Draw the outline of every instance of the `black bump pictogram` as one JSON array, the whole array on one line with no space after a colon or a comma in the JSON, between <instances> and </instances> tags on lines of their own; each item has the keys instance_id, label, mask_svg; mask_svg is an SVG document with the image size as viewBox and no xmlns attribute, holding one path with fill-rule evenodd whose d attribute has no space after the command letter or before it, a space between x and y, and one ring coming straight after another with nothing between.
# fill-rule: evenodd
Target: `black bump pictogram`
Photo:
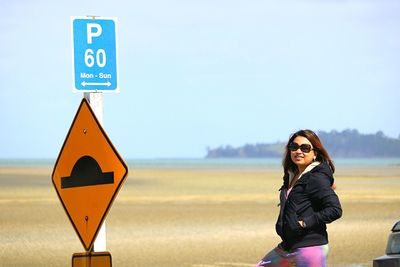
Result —
<instances>
[{"instance_id":1,"label":"black bump pictogram","mask_svg":"<svg viewBox=\"0 0 400 267\"><path fill-rule=\"evenodd\" d=\"M95 159L89 156L83 156L76 162L73 168L70 176L61 178L61 188L68 188L88 186L98 185L105 184L114 184L114 172L105 172L103 173L99 165Z\"/></svg>"}]
</instances>

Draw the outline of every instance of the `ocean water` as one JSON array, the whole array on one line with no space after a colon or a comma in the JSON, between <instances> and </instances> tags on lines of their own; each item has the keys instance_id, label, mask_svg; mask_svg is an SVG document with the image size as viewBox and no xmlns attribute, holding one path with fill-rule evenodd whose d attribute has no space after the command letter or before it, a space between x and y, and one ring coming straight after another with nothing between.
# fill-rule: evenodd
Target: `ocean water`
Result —
<instances>
[{"instance_id":1,"label":"ocean water","mask_svg":"<svg viewBox=\"0 0 400 267\"><path fill-rule=\"evenodd\" d=\"M126 163L131 167L136 168L215 168L281 168L281 158L216 158L211 159L207 158L187 158L181 159L167 158L165 159L125 159ZM365 167L400 166L400 158L339 158L337 159L333 159L336 166L339 167ZM0 167L54 167L56 159L0 159Z\"/></svg>"}]
</instances>

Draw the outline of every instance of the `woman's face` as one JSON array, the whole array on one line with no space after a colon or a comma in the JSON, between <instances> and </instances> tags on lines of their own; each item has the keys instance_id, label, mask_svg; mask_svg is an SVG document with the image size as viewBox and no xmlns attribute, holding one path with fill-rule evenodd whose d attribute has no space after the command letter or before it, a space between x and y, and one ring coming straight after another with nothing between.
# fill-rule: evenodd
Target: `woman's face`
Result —
<instances>
[{"instance_id":1,"label":"woman's face","mask_svg":"<svg viewBox=\"0 0 400 267\"><path fill-rule=\"evenodd\" d=\"M289 145L289 147L291 155L291 160L295 163L298 168L300 173L304 171L307 166L312 163L316 156L316 154L310 141L306 138L301 136L297 136L293 141L293 146ZM308 149L312 149L308 152L307 151ZM302 151L302 147L303 149L305 151Z\"/></svg>"}]
</instances>

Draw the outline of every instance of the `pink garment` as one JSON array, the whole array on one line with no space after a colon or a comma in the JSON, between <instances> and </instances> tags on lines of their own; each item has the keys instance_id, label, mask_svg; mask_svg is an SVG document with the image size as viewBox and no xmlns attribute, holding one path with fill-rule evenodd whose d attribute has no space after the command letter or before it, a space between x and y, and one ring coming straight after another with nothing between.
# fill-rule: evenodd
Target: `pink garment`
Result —
<instances>
[{"instance_id":1,"label":"pink garment","mask_svg":"<svg viewBox=\"0 0 400 267\"><path fill-rule=\"evenodd\" d=\"M293 187L292 187L288 189L286 193L286 200L288 198L289 194L291 191Z\"/></svg>"},{"instance_id":2,"label":"pink garment","mask_svg":"<svg viewBox=\"0 0 400 267\"><path fill-rule=\"evenodd\" d=\"M256 266L257 267L315 267L326 267L326 260L328 253L329 248L327 244L326 245L306 247L296 249L290 252L286 251L279 247L277 247L266 255Z\"/></svg>"}]
</instances>

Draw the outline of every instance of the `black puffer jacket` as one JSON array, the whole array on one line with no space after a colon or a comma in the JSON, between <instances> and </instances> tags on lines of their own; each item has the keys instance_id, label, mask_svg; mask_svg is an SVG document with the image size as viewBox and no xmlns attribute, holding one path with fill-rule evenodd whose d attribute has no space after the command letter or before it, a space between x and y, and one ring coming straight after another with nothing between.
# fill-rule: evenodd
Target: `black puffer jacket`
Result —
<instances>
[{"instance_id":1,"label":"black puffer jacket","mask_svg":"<svg viewBox=\"0 0 400 267\"><path fill-rule=\"evenodd\" d=\"M282 239L282 245L285 249L289 250L301 247L323 245L328 243L328 236L325 225L341 217L342 211L338 197L332 188L334 180L332 171L327 163L321 163L315 167L311 171L304 173L293 187L287 199L285 197L288 189L289 179L288 173L284 177L284 183L280 190L280 213L276 225L276 230ZM305 228L302 228L297 221L305 221Z\"/></svg>"}]
</instances>

